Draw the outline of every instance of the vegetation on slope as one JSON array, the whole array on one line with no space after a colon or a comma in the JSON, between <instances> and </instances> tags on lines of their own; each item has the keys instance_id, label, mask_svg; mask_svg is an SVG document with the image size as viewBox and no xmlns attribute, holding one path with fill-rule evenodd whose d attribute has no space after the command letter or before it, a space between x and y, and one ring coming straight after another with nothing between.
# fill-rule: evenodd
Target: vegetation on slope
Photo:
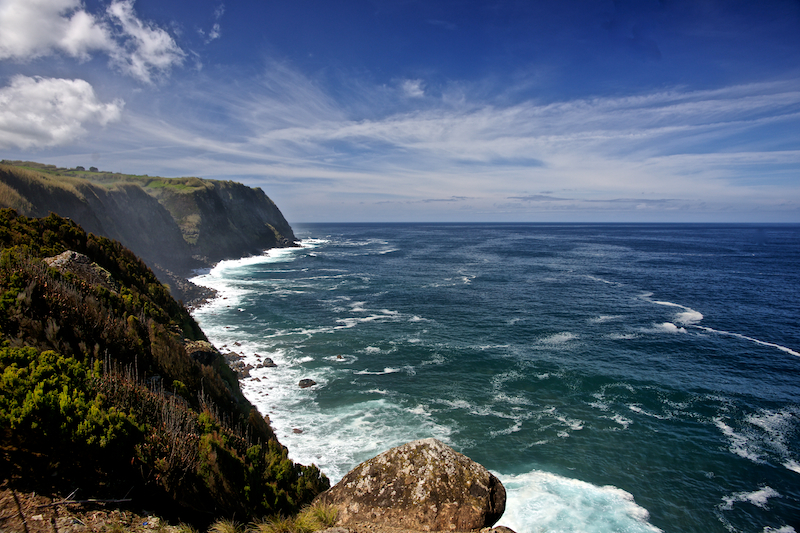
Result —
<instances>
[{"instance_id":1,"label":"vegetation on slope","mask_svg":"<svg viewBox=\"0 0 800 533\"><path fill-rule=\"evenodd\" d=\"M13 484L38 491L69 492L76 488L97 498L119 498L128 494L140 504L181 519L202 523L221 516L242 518L294 513L330 484L315 466L302 466L291 462L266 421L242 396L236 378L217 351L193 359L186 347L208 344L197 324L140 259L118 242L84 232L75 222L54 215L32 220L6 208L0 212L0 423L0 473ZM49 260L67 251L78 253L66 256L85 260L83 264Z\"/></svg>"}]
</instances>

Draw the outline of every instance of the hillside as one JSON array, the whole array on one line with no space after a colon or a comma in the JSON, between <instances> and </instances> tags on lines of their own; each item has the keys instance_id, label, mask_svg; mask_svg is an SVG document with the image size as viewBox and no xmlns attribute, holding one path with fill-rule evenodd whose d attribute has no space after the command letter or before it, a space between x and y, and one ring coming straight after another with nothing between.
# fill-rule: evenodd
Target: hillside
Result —
<instances>
[{"instance_id":1,"label":"hillside","mask_svg":"<svg viewBox=\"0 0 800 533\"><path fill-rule=\"evenodd\" d=\"M85 232L76 222L53 214L41 219L31 219L6 208L0 212L0 415L0 476L12 487L44 494L68 494L78 488L83 498L132 498L135 505L199 525L221 516L244 518L295 512L329 484L316 467L292 463L265 420L242 395L236 377L183 306L174 300L144 262L117 241Z\"/></svg>"},{"instance_id":2,"label":"hillside","mask_svg":"<svg viewBox=\"0 0 800 533\"><path fill-rule=\"evenodd\" d=\"M26 216L43 217L52 212L76 221L88 232L118 240L145 261L165 284L170 285L176 298L188 301L198 295L182 280L194 269L210 266L220 260L258 254L270 248L294 245L295 237L291 228L275 204L262 190L230 181L221 181L196 178L164 178L104 172L82 168L68 169L38 163L4 160L0 165L0 207L9 207Z\"/></svg>"}]
</instances>

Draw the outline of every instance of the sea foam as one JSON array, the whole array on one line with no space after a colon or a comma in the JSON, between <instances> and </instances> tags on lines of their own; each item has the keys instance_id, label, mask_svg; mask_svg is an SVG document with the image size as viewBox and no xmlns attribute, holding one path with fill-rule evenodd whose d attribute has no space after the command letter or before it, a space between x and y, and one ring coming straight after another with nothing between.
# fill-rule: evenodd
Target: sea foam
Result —
<instances>
[{"instance_id":1,"label":"sea foam","mask_svg":"<svg viewBox=\"0 0 800 533\"><path fill-rule=\"evenodd\" d=\"M649 512L635 503L634 498L630 493L613 486L600 486L538 470L534 470L525 474L515 475L496 474L506 488L507 494L506 511L499 523L512 529L518 533L534 533L540 531L586 533L606 533L622 531L633 533L652 533L662 531L649 523Z\"/></svg>"}]
</instances>

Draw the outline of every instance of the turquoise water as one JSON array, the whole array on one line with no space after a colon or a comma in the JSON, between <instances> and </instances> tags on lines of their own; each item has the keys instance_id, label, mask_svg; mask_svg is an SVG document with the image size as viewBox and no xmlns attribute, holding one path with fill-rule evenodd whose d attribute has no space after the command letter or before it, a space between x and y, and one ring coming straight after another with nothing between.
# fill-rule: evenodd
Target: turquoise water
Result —
<instances>
[{"instance_id":1,"label":"turquoise water","mask_svg":"<svg viewBox=\"0 0 800 533\"><path fill-rule=\"evenodd\" d=\"M295 461L318 464L334 482L357 464L397 444L433 435L494 471L508 488L507 510L500 522L522 533L542 531L792 532L800 529L800 226L614 225L327 225L296 226L303 248L270 251L264 256L224 262L195 280L219 290L221 296L194 314L216 346L241 353L252 365L270 356L278 367L254 369L242 385L247 396L267 415ZM302 390L296 384L307 377L318 385Z\"/></svg>"}]
</instances>

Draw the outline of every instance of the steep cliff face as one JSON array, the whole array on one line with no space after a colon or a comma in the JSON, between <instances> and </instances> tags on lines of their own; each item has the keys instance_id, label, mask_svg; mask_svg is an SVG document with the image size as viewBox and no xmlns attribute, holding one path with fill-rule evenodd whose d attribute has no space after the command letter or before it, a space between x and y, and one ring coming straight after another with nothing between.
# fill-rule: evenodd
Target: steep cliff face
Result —
<instances>
[{"instance_id":1,"label":"steep cliff face","mask_svg":"<svg viewBox=\"0 0 800 533\"><path fill-rule=\"evenodd\" d=\"M214 262L221 259L259 253L268 248L291 246L295 240L294 233L276 205L260 188L252 188L230 181L203 180L202 186L187 191L163 188L158 195L159 201L170 213L179 226L195 257L205 262Z\"/></svg>"},{"instance_id":2,"label":"steep cliff face","mask_svg":"<svg viewBox=\"0 0 800 533\"><path fill-rule=\"evenodd\" d=\"M252 188L230 181L205 180L198 178L159 178L68 170L40 165L41 170L24 168L16 164L0 164L0 207L10 207L27 216L42 217L51 212L73 219L90 232L118 240L145 260L165 282L173 281L166 270L186 277L193 269L211 265L219 260L261 253L266 249L294 245L294 233L276 205L260 188Z\"/></svg>"},{"instance_id":3,"label":"steep cliff face","mask_svg":"<svg viewBox=\"0 0 800 533\"><path fill-rule=\"evenodd\" d=\"M26 210L0 201L1 207L16 207L26 216L43 217L52 212L74 220L89 232L118 240L147 262L152 267L156 266L182 273L203 265L191 258L191 250L169 212L152 196L148 194L138 184L118 183L109 187L74 178L65 179L29 171L24 171L0 164L0 181L26 199L30 207Z\"/></svg>"}]
</instances>

